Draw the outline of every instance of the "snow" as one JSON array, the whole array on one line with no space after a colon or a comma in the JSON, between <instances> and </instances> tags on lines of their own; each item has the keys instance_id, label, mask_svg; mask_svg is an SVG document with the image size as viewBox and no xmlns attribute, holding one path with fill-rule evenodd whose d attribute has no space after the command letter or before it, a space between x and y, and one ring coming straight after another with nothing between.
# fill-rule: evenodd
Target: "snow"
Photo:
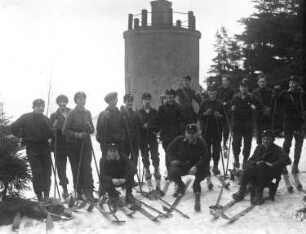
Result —
<instances>
[{"instance_id":1,"label":"snow","mask_svg":"<svg viewBox=\"0 0 306 234\"><path fill-rule=\"evenodd\" d=\"M138 212L135 213L133 218L126 217L122 212L118 211L117 214L120 219L126 220L126 223L122 225L113 224L107 219L96 209L91 212L87 212L85 208L79 212L72 214L76 217L69 221L62 221L54 222L54 226L53 230L47 233L57 233L70 234L79 233L83 234L108 233L116 233L125 234L132 233L165 234L180 233L241 234L249 233L256 234L286 233L291 234L306 234L306 221L299 221L294 218L294 213L301 205L303 193L296 190L291 194L287 193L283 179L280 183L274 202L267 200L262 206L257 206L251 211L232 224L221 218L215 220L209 212L209 206L215 204L221 187L220 182L213 175L212 180L214 186L213 190L209 191L205 180L201 183L202 188L201 201L202 208L200 213L194 212L194 195L190 186L177 208L190 216L190 220L185 218L180 214L174 211L172 217L159 219L159 222L154 222L148 219ZM24 217L20 226L19 233L41 234L46 232L46 227L45 223L39 221ZM299 166L300 170L300 180L304 188L306 187L306 148L304 144ZM231 194L238 190L238 186L237 181L230 181L230 185L229 190L224 189L220 202L222 206L231 200ZM244 200L234 206L225 213L229 216L231 216L249 205L249 195ZM142 197L134 191L135 196L158 209L162 211L162 202L156 200L152 201ZM170 203L174 201L172 194L174 189L174 185L172 182L164 199ZM160 144L159 150L161 159L161 171L165 176L164 152ZM99 145L92 137L93 141L96 157L100 158L101 154ZM93 160L92 166L95 183L95 187L98 188L98 178ZM1 226L0 233L11 233L11 226ZM278 138L275 143L281 146L283 142L283 138ZM70 166L67 168L69 180L72 182ZM34 193L31 191L25 195L30 198L34 197ZM253 140L252 150L254 150L256 142ZM70 181L69 187L69 191L72 191L72 185ZM293 159L293 148L289 156ZM268 196L268 192L266 189L263 196ZM186 180L189 175L182 179ZM232 164L230 159L230 165L230 169ZM219 167L221 170L221 160ZM158 214L149 210L153 214ZM161 181L163 186L164 180Z\"/></svg>"}]
</instances>

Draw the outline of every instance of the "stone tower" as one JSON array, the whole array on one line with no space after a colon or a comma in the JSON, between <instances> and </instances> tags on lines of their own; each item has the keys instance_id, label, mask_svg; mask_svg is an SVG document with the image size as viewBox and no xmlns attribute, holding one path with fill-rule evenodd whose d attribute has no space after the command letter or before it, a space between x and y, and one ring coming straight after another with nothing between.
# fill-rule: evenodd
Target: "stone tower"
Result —
<instances>
[{"instance_id":1,"label":"stone tower","mask_svg":"<svg viewBox=\"0 0 306 234\"><path fill-rule=\"evenodd\" d=\"M199 40L201 36L200 32L196 30L196 24L195 17L192 11L185 13L179 13L173 12L172 6L172 2L165 0L151 1L151 12L144 10L138 15L129 14L128 19L128 30L123 33L125 44L125 91L135 94L135 105L138 109L141 105L141 96L143 92L149 92L153 95L152 105L157 108L160 103L159 96L164 93L167 88L171 87L176 89L180 86L183 76L188 75L192 76L192 87L197 90L199 89ZM174 25L173 21L174 16L186 17L184 21L177 19ZM151 15L151 22L148 21L148 15Z\"/></svg>"}]
</instances>

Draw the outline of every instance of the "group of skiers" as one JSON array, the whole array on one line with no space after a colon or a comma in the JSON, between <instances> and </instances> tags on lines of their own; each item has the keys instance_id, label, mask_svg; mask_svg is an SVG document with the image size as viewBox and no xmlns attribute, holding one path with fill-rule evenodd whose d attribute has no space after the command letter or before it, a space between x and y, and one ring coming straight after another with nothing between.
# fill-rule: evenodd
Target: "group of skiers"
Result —
<instances>
[{"instance_id":1,"label":"group of skiers","mask_svg":"<svg viewBox=\"0 0 306 234\"><path fill-rule=\"evenodd\" d=\"M126 203L135 202L132 192L133 186L141 179L137 167L139 163L139 150L144 168L144 175L149 187L152 187L150 164L150 156L153 165L156 190L162 193L160 186L161 177L158 147L158 135L164 149L167 174L166 180L174 181L177 185L174 195L184 194L186 188L180 176L188 174L195 175L193 189L198 195L201 191L201 181L210 175L210 161L213 161L212 173L220 175L219 163L223 150L228 150L231 142L234 159L233 170L239 171L240 165L239 155L242 150L243 157L242 164L243 174L239 191L232 196L237 200L243 199L248 183L253 185L252 200L253 204L262 204L262 190L274 178L280 179L281 173L288 173L285 166L290 164L289 152L293 136L295 137L295 147L292 173L297 173L303 142L303 126L305 119L305 95L297 77L293 76L288 80L289 88L281 91L277 85L273 90L267 86L267 77L262 75L258 77L258 87L251 94L248 90L248 82L245 78L240 82L237 94L230 86L230 77L222 76L222 84L219 88L216 84L208 85L206 95L199 95L190 86L191 76L183 76L183 86L176 90L169 88L165 91L165 99L157 110L151 106L152 97L150 93L142 93L142 106L138 111L133 108L134 94L125 94L123 98L124 104L119 110L117 106L118 98L117 92L109 92L104 99L108 106L99 115L96 127L96 139L100 144L102 155L99 164L99 196L107 194L114 205L122 204L116 187L124 186L126 190ZM45 102L39 98L33 102L33 111L23 115L10 126L12 134L23 139L32 171L34 191L39 201L48 199L51 183L51 151L53 151L59 179L63 190L63 197L68 197L66 167L68 158L72 169L73 183L78 199L94 200L93 192L94 186L91 164L94 153L90 136L95 130L90 112L85 107L87 95L83 92L77 92L74 96L75 108L71 110L67 107L68 99L65 95L57 96L58 110L48 119L44 114ZM284 143L282 148L274 144L273 128L276 108L280 109L284 116ZM258 145L250 159L254 122L254 115ZM277 184L269 188L271 199L275 195ZM194 109L194 103L198 103L199 110ZM50 150L49 142L50 138L52 143ZM242 138L244 146L241 151Z\"/></svg>"}]
</instances>

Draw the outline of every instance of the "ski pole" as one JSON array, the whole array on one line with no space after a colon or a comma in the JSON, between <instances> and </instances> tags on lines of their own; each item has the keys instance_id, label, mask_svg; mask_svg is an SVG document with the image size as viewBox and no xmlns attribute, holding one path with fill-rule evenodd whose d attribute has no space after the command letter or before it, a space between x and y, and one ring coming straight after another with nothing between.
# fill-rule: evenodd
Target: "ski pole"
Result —
<instances>
[{"instance_id":1,"label":"ski pole","mask_svg":"<svg viewBox=\"0 0 306 234\"><path fill-rule=\"evenodd\" d=\"M91 149L94 160L95 165L98 177L99 179L100 177L100 172L99 171L97 162L95 154L93 147L92 141L90 135L88 136Z\"/></svg>"},{"instance_id":2,"label":"ski pole","mask_svg":"<svg viewBox=\"0 0 306 234\"><path fill-rule=\"evenodd\" d=\"M78 188L79 184L79 180L81 168L82 161L83 155L84 144L84 140L82 140L81 143L80 150L79 161L77 175L76 188L75 195L77 195Z\"/></svg>"},{"instance_id":3,"label":"ski pole","mask_svg":"<svg viewBox=\"0 0 306 234\"><path fill-rule=\"evenodd\" d=\"M128 122L127 124L127 120L126 118L128 117L123 117L125 125L127 132L128 141L130 146L130 149L132 157L132 161L135 162L135 157L133 149L133 147L130 136L129 131ZM136 173L137 179L138 179L139 187L142 195L142 188L140 178L138 173Z\"/></svg>"},{"instance_id":4,"label":"ski pole","mask_svg":"<svg viewBox=\"0 0 306 234\"><path fill-rule=\"evenodd\" d=\"M60 201L61 199L60 194L57 181L55 168L54 165L52 161L52 158L51 160L51 165L54 175L55 189L54 193L56 194L56 190L57 190Z\"/></svg>"},{"instance_id":5,"label":"ski pole","mask_svg":"<svg viewBox=\"0 0 306 234\"><path fill-rule=\"evenodd\" d=\"M221 159L223 171L223 175L225 175L225 170L224 157L223 153L221 149L220 147L220 149ZM217 125L217 139L219 139L219 137L221 134L220 135L219 123L218 119L216 119ZM222 140L222 135L221 138Z\"/></svg>"}]
</instances>

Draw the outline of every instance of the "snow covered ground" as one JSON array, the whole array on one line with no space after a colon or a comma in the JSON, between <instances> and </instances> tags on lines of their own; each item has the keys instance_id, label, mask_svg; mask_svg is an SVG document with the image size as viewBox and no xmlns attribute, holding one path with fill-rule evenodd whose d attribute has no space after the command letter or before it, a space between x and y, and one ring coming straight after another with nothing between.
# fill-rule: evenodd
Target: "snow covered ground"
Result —
<instances>
[{"instance_id":1,"label":"snow covered ground","mask_svg":"<svg viewBox=\"0 0 306 234\"><path fill-rule=\"evenodd\" d=\"M274 202L268 200L261 206L257 206L247 214L232 224L228 224L227 221L221 218L214 220L212 215L209 212L209 206L215 204L221 188L220 182L214 177L211 178L214 186L213 190L209 191L205 181L202 182L202 191L201 198L202 210L198 213L194 211L194 195L190 186L177 208L190 216L190 219L186 219L176 212L173 212L173 216L169 218L161 218L159 222L153 222L139 213L135 213L134 218L129 218L119 211L117 213L119 218L126 220L126 223L122 225L113 224L95 209L91 212L87 212L85 209L77 213L72 214L76 217L69 221L64 221L54 222L54 229L48 233L62 233L66 234L79 233L85 234L104 233L152 233L156 234L189 233L208 233L213 234L217 233L221 234L225 233L242 234L248 233L261 234L281 233L292 234L306 234L306 221L301 222L294 218L294 213L301 205L303 193L296 190L290 195L286 190L283 179L280 183ZM46 233L46 228L45 223L35 220L27 218L23 218L18 233L39 234ZM238 187L237 181L230 181L230 185L229 190L224 190L220 203L222 206L231 200L231 194L237 191ZM300 164L300 180L306 189L306 144L304 144ZM231 216L249 205L249 196L245 200L235 205L225 213ZM162 210L162 203L158 201L151 201L134 192L135 196L152 205L157 209ZM164 199L171 203L175 200L172 196L174 185L172 182ZM164 152L160 145L161 170L165 175ZM99 159L101 155L99 146L96 142L93 136L93 141L96 155ZM11 233L11 226L1 226L0 233ZM92 165L95 182L95 187L98 188L98 179L94 164ZM282 145L284 139L280 138L275 140L278 145ZM27 197L34 197L33 192L28 192ZM256 142L254 138L252 150L254 150ZM70 166L68 167L70 182L71 180ZM72 184L69 183L69 190L72 191ZM268 196L268 191L265 190L264 196ZM292 152L290 155L293 158Z\"/></svg>"}]
</instances>

